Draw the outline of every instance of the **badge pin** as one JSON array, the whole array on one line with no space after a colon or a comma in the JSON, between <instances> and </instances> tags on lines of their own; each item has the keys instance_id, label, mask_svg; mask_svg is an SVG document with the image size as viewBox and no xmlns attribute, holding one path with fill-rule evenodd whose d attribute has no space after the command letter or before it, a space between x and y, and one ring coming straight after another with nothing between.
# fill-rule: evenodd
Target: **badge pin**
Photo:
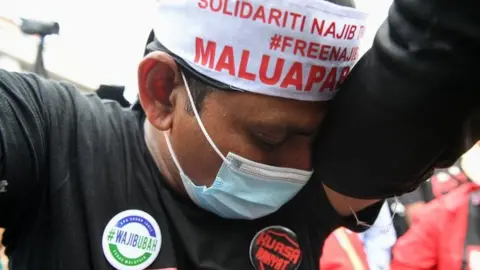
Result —
<instances>
[{"instance_id":1,"label":"badge pin","mask_svg":"<svg viewBox=\"0 0 480 270\"><path fill-rule=\"evenodd\" d=\"M252 240L250 246L250 261L256 270L296 270L300 266L302 258L302 254L296 234L290 229L280 226L270 226L259 231Z\"/></svg>"},{"instance_id":2,"label":"badge pin","mask_svg":"<svg viewBox=\"0 0 480 270\"><path fill-rule=\"evenodd\" d=\"M154 262L158 255L162 244L162 237L160 229L157 223L153 217L147 213L139 210L126 210L118 214L111 219L104 230L102 241L103 252L108 262L115 268L119 270L141 270L145 269Z\"/></svg>"}]
</instances>

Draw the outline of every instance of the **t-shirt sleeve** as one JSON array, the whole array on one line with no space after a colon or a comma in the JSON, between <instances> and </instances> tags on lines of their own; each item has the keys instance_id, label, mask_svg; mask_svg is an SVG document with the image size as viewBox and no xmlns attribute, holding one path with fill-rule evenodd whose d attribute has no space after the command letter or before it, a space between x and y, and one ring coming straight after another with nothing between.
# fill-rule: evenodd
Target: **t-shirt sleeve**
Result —
<instances>
[{"instance_id":1,"label":"t-shirt sleeve","mask_svg":"<svg viewBox=\"0 0 480 270\"><path fill-rule=\"evenodd\" d=\"M68 118L67 110L71 109L72 96L81 94L73 87L65 84L44 80L33 74L10 73L4 70L0 70L0 210L0 227L6 227L10 221L12 215L27 214L25 205L35 205L40 198L42 193L47 189L45 181L49 163L48 150L52 128L61 128L56 121L58 114Z\"/></svg>"}]
</instances>

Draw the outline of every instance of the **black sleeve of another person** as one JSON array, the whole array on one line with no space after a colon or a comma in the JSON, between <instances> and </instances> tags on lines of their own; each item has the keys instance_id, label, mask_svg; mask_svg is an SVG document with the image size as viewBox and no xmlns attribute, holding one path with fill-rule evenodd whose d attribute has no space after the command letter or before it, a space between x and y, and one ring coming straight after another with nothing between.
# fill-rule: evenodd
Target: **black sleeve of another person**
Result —
<instances>
[{"instance_id":1,"label":"black sleeve of another person","mask_svg":"<svg viewBox=\"0 0 480 270\"><path fill-rule=\"evenodd\" d=\"M480 90L476 85L480 43L480 20L478 14L480 1L418 0L395 0L390 10L388 18L379 29L372 47L355 66L330 105L329 112L322 125L322 129L316 142L314 164L316 175L326 185L340 193L353 197L366 199L397 196L414 190L422 182L429 178L434 168L450 166L470 146L463 146L462 133L466 120L480 105Z\"/></svg>"},{"instance_id":2,"label":"black sleeve of another person","mask_svg":"<svg viewBox=\"0 0 480 270\"><path fill-rule=\"evenodd\" d=\"M50 140L49 135L51 128L61 128L52 115L61 115L68 118L68 111L74 108L68 108L75 89L62 84L43 80L32 74L10 73L0 68L0 209L0 227L9 227L9 222L13 222L13 218L18 221L19 215L28 215L27 211L33 211L40 199L47 191L46 183L42 182L46 177L41 177L47 174L49 163L47 151ZM55 110L55 114L49 113Z\"/></svg>"}]
</instances>

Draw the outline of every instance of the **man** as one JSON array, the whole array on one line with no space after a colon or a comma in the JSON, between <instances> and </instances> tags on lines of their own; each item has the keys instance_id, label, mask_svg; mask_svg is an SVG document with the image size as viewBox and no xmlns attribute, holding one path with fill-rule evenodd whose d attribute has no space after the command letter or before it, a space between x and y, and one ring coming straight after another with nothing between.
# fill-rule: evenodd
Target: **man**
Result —
<instances>
[{"instance_id":1,"label":"man","mask_svg":"<svg viewBox=\"0 0 480 270\"><path fill-rule=\"evenodd\" d=\"M330 100L356 60L365 14L350 8L322 1L191 1L163 0L159 3L155 40L148 46L149 52L138 68L140 105L126 112L113 102L103 104L96 96L84 96L68 85L40 80L35 76L0 72L0 176L8 185L0 197L0 226L6 228L4 240L13 269L208 269L317 269L322 242L334 228L341 226L357 231L374 220L382 204L380 199L405 190L396 186L369 198L360 199L344 195L329 186L347 187L351 182L336 183L337 179L312 177L312 143L320 127Z\"/></svg>"},{"instance_id":2,"label":"man","mask_svg":"<svg viewBox=\"0 0 480 270\"><path fill-rule=\"evenodd\" d=\"M312 145L333 94L356 60L365 14L352 8L321 1L301 4L296 1L276 1L224 2L221 9L207 1L183 1L164 0L159 2L155 40L148 45L149 52L138 68L140 105L134 110L123 111L116 102L103 103L95 95L84 96L68 85L41 80L37 76L0 72L0 90L1 177L8 185L0 195L0 226L7 228L4 240L13 269L165 269L317 269L322 244L327 234L340 225L356 230L362 229L352 213L365 223L373 223L381 205L378 199L354 199L334 191L312 176L311 154ZM279 47L269 39L277 33L287 36ZM232 31L249 31L246 35L231 36ZM173 19L177 26L166 27Z\"/></svg>"}]
</instances>

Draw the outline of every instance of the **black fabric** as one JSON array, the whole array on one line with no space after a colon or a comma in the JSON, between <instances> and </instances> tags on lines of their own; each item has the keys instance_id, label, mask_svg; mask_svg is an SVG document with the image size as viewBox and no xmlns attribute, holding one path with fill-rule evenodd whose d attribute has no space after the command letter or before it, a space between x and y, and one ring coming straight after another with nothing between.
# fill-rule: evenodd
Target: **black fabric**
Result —
<instances>
[{"instance_id":1,"label":"black fabric","mask_svg":"<svg viewBox=\"0 0 480 270\"><path fill-rule=\"evenodd\" d=\"M110 100L118 102L121 107L127 108L131 106L131 105L128 100L125 99L124 94L125 88L124 86L110 85L100 85L100 87L96 90L96 94L97 94L99 98L106 100Z\"/></svg>"},{"instance_id":2,"label":"black fabric","mask_svg":"<svg viewBox=\"0 0 480 270\"><path fill-rule=\"evenodd\" d=\"M386 198L412 191L430 176L434 167L451 165L465 150L461 133L467 117L480 103L480 91L470 83L477 76L474 72L478 65L479 57L477 50L480 45L480 21L475 11L480 6L478 2L434 0L417 1L413 0L396 0L392 6L388 17L377 33L373 46L356 65L332 103L318 139L315 162L316 176L337 191L357 198Z\"/></svg>"},{"instance_id":3,"label":"black fabric","mask_svg":"<svg viewBox=\"0 0 480 270\"><path fill-rule=\"evenodd\" d=\"M43 80L33 75L13 74L0 70L0 178L8 181L8 191L0 194L0 226L6 227L4 242L14 270L62 270L111 269L102 251L102 234L107 223L117 213L130 209L142 210L153 216L159 224L162 234L162 245L160 254L150 268L157 269L176 267L181 270L207 269L216 270L239 270L252 269L249 260L249 245L256 232L269 225L281 225L289 228L297 234L303 254L303 260L299 269L317 270L319 258L324 240L333 229L342 225L357 231L365 229L357 226L353 218L346 219L339 217L327 200L319 180L312 181L291 201L274 214L256 221L235 221L222 219L200 209L184 197L177 195L165 183L146 147L143 132L144 115L135 111L123 109L115 102L103 102L95 95L83 95L71 86ZM381 202L358 214L362 221L373 223L381 207Z\"/></svg>"}]
</instances>

